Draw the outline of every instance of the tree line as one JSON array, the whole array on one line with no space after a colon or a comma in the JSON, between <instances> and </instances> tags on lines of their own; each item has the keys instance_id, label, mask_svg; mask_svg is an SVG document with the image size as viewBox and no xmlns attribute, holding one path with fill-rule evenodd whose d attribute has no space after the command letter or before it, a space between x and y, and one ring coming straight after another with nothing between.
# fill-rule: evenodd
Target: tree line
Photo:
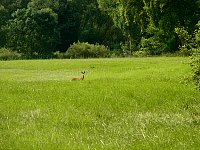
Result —
<instances>
[{"instance_id":1,"label":"tree line","mask_svg":"<svg viewBox=\"0 0 200 150\"><path fill-rule=\"evenodd\" d=\"M5 47L23 54L28 58L32 58L38 56L41 58L47 58L51 56L53 52L57 51L61 52L65 52L70 46L72 44L77 41L86 42L93 44L97 43L101 45L105 45L111 49L117 49L120 47L120 43L124 41L125 39L121 30L115 26L113 22L111 17L105 12L99 9L98 4L96 0L27 0L4 0L0 2L0 47Z\"/></svg>"},{"instance_id":2,"label":"tree line","mask_svg":"<svg viewBox=\"0 0 200 150\"><path fill-rule=\"evenodd\" d=\"M165 53L173 53L179 50L179 45L184 45L187 41L183 35L177 33L177 29L184 28L190 35L195 31L196 25L200 19L200 0L144 0L16 0L1 0L0 5L0 47L8 48L24 55L28 58L40 57L41 58L50 58L55 51L66 52L69 47L75 42L87 42L91 44L97 44L106 46L114 53L130 55L134 53L152 55L159 55Z\"/></svg>"}]
</instances>

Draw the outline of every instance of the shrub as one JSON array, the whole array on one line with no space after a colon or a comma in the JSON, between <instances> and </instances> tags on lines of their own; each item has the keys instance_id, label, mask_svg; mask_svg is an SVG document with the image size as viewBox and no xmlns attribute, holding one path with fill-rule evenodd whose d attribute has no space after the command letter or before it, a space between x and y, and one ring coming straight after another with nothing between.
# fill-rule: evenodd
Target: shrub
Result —
<instances>
[{"instance_id":1,"label":"shrub","mask_svg":"<svg viewBox=\"0 0 200 150\"><path fill-rule=\"evenodd\" d=\"M192 37L188 32L188 31L183 28L176 28L175 31L178 35L181 42L181 46L179 46L180 51L180 55L183 56L191 56L192 54L192 47L194 47L193 39Z\"/></svg>"},{"instance_id":2,"label":"shrub","mask_svg":"<svg viewBox=\"0 0 200 150\"><path fill-rule=\"evenodd\" d=\"M179 48L183 51L189 52L187 53L190 55L192 55L190 64L192 68L192 79L199 90L200 90L200 21L199 21L196 27L197 27L193 34L191 35L183 28L177 28L176 31L177 35L178 33L180 40L181 38L182 46Z\"/></svg>"},{"instance_id":3,"label":"shrub","mask_svg":"<svg viewBox=\"0 0 200 150\"><path fill-rule=\"evenodd\" d=\"M200 90L200 20L197 25L197 29L194 32L194 36L193 41L195 49L194 47L193 51L192 59L191 63L193 74L193 80L198 89Z\"/></svg>"},{"instance_id":4,"label":"shrub","mask_svg":"<svg viewBox=\"0 0 200 150\"><path fill-rule=\"evenodd\" d=\"M59 59L66 59L67 58L67 54L63 52L57 51L53 53L53 57Z\"/></svg>"},{"instance_id":5,"label":"shrub","mask_svg":"<svg viewBox=\"0 0 200 150\"><path fill-rule=\"evenodd\" d=\"M146 51L135 51L133 54L134 57L145 57L149 56L149 53Z\"/></svg>"},{"instance_id":6,"label":"shrub","mask_svg":"<svg viewBox=\"0 0 200 150\"><path fill-rule=\"evenodd\" d=\"M123 51L120 49L115 49L111 51L110 52L110 56L108 57L114 58L121 57L125 57Z\"/></svg>"},{"instance_id":7,"label":"shrub","mask_svg":"<svg viewBox=\"0 0 200 150\"><path fill-rule=\"evenodd\" d=\"M108 57L109 53L109 52L108 48L103 45L95 44L90 44L86 42L86 43L84 42L82 43L78 41L79 42L75 43L69 47L66 53L67 58L95 58L104 57Z\"/></svg>"},{"instance_id":8,"label":"shrub","mask_svg":"<svg viewBox=\"0 0 200 150\"><path fill-rule=\"evenodd\" d=\"M200 47L197 48L193 50L194 52L191 58L193 58L190 60L192 60L190 64L192 68L192 78L194 82L194 83L199 90L200 90Z\"/></svg>"},{"instance_id":9,"label":"shrub","mask_svg":"<svg viewBox=\"0 0 200 150\"><path fill-rule=\"evenodd\" d=\"M142 38L141 41L141 50L151 55L159 55L163 53L164 51L162 48L164 47L163 43L160 41L155 37L151 37L149 38Z\"/></svg>"},{"instance_id":10,"label":"shrub","mask_svg":"<svg viewBox=\"0 0 200 150\"><path fill-rule=\"evenodd\" d=\"M1 48L0 51L0 60L13 60L20 59L21 58L21 54L6 48Z\"/></svg>"}]
</instances>

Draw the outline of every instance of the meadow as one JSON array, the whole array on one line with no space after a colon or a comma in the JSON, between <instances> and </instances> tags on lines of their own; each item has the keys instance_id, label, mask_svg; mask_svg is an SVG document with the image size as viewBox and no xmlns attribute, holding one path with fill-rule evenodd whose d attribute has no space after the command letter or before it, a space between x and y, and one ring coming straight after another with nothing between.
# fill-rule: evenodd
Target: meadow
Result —
<instances>
[{"instance_id":1,"label":"meadow","mask_svg":"<svg viewBox=\"0 0 200 150\"><path fill-rule=\"evenodd\" d=\"M151 58L124 58L102 59L53 60L28 60L0 61L0 149L38 150L85 149L103 149L107 150L120 149L148 150L163 149L179 149L177 150L199 149L200 145L200 92L196 91L193 85L189 82L185 82L185 77L190 73L189 58L175 57L153 57ZM71 81L72 78L81 76L80 71L86 71L85 80L81 81Z\"/></svg>"}]
</instances>

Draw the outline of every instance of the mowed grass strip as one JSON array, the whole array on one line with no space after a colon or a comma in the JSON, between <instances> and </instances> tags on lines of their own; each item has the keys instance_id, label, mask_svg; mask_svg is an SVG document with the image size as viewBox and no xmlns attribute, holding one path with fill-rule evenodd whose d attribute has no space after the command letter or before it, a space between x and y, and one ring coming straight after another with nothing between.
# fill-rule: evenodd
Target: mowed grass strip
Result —
<instances>
[{"instance_id":1,"label":"mowed grass strip","mask_svg":"<svg viewBox=\"0 0 200 150\"><path fill-rule=\"evenodd\" d=\"M0 149L198 149L200 145L200 94L190 83L184 84L184 78L190 71L189 63L189 58L171 57L157 57L153 58L131 58L72 60L32 60L0 61ZM81 81L71 81L72 77L81 77L81 71L86 71L85 80Z\"/></svg>"}]
</instances>

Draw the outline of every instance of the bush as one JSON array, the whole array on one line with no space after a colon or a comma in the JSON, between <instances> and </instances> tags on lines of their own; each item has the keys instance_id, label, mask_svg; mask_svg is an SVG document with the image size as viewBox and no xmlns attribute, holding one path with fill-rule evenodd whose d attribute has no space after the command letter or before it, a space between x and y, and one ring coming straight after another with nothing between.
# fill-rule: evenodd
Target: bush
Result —
<instances>
[{"instance_id":1,"label":"bush","mask_svg":"<svg viewBox=\"0 0 200 150\"><path fill-rule=\"evenodd\" d=\"M163 53L164 51L163 46L164 48L163 42L159 41L156 37L152 37L148 38L142 38L141 41L141 51L143 51L151 55L159 55Z\"/></svg>"},{"instance_id":2,"label":"bush","mask_svg":"<svg viewBox=\"0 0 200 150\"><path fill-rule=\"evenodd\" d=\"M192 60L190 64L191 64L192 69L192 73L193 77L192 75L193 78L192 78L197 88L200 90L200 20L197 25L197 29L194 32L193 39L192 37L192 42L191 42L193 47L195 47L192 50L193 54L191 58L193 58L190 60Z\"/></svg>"},{"instance_id":3,"label":"bush","mask_svg":"<svg viewBox=\"0 0 200 150\"><path fill-rule=\"evenodd\" d=\"M66 59L67 58L67 54L63 52L57 51L53 53L53 57L57 59Z\"/></svg>"},{"instance_id":4,"label":"bush","mask_svg":"<svg viewBox=\"0 0 200 150\"><path fill-rule=\"evenodd\" d=\"M20 59L21 58L21 54L13 51L9 49L5 48L1 48L0 51L0 60L13 60Z\"/></svg>"},{"instance_id":5,"label":"bush","mask_svg":"<svg viewBox=\"0 0 200 150\"><path fill-rule=\"evenodd\" d=\"M182 42L182 46L180 47L181 51L185 51L189 53L186 54L192 55L190 64L192 68L192 79L199 90L200 90L200 20L196 26L197 27L193 34L191 35L183 28L178 28L177 27L176 32L179 36Z\"/></svg>"},{"instance_id":6,"label":"bush","mask_svg":"<svg viewBox=\"0 0 200 150\"><path fill-rule=\"evenodd\" d=\"M176 28L175 31L178 35L179 38L181 42L181 46L179 46L180 51L180 55L183 56L191 56L192 54L192 49L194 46L194 42L192 37L188 32L188 31L183 28Z\"/></svg>"},{"instance_id":7,"label":"bush","mask_svg":"<svg viewBox=\"0 0 200 150\"><path fill-rule=\"evenodd\" d=\"M149 56L149 53L145 51L135 51L133 54L134 57L145 57Z\"/></svg>"},{"instance_id":8,"label":"bush","mask_svg":"<svg viewBox=\"0 0 200 150\"><path fill-rule=\"evenodd\" d=\"M66 53L67 58L94 58L107 57L109 56L109 52L108 48L103 45L95 44L90 44L86 42L85 44L85 42L81 43L82 42L79 42L75 43L69 47Z\"/></svg>"},{"instance_id":9,"label":"bush","mask_svg":"<svg viewBox=\"0 0 200 150\"><path fill-rule=\"evenodd\" d=\"M188 48L185 46L181 46L180 49L179 53L181 57L182 56L191 56L192 54L192 49Z\"/></svg>"},{"instance_id":10,"label":"bush","mask_svg":"<svg viewBox=\"0 0 200 150\"><path fill-rule=\"evenodd\" d=\"M194 82L194 83L199 90L200 90L200 47L199 47L195 49L194 48L194 52L191 58L193 58L190 60L192 60L190 64L192 68L192 78Z\"/></svg>"}]
</instances>

